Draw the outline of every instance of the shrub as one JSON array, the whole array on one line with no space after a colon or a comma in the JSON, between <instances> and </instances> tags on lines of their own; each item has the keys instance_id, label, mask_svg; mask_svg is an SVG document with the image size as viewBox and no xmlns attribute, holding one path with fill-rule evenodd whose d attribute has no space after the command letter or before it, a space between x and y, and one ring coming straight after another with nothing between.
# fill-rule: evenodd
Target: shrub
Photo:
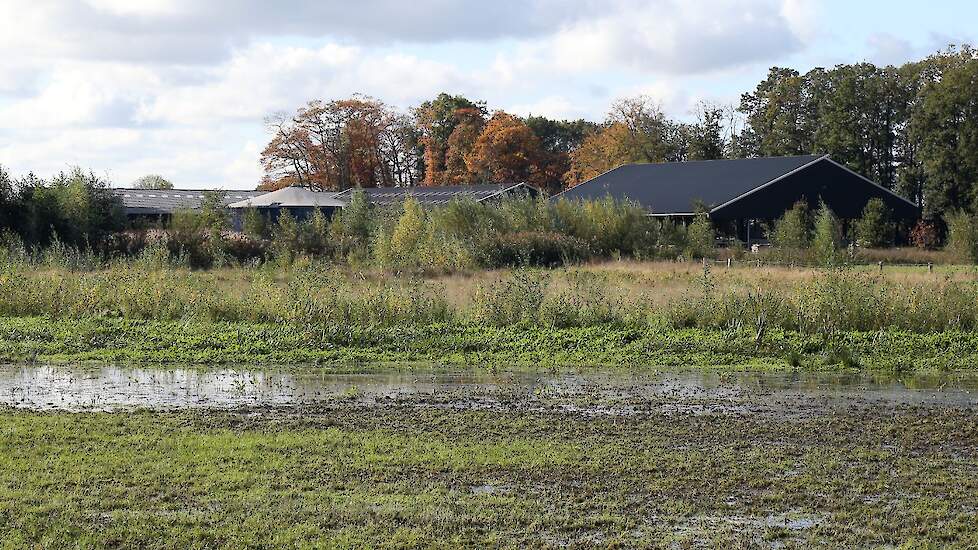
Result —
<instances>
[{"instance_id":1,"label":"shrub","mask_svg":"<svg viewBox=\"0 0 978 550\"><path fill-rule=\"evenodd\" d=\"M552 267L585 261L591 255L587 243L580 239L551 232L541 232L525 231L517 233L499 234L487 240L481 248L479 255L480 262L483 266L493 268L520 266L535 266Z\"/></svg>"},{"instance_id":2,"label":"shrub","mask_svg":"<svg viewBox=\"0 0 978 550\"><path fill-rule=\"evenodd\" d=\"M918 248L929 250L933 250L937 249L940 243L940 237L935 223L923 220L919 220L911 231L910 236L911 243Z\"/></svg>"},{"instance_id":3,"label":"shrub","mask_svg":"<svg viewBox=\"0 0 978 550\"><path fill-rule=\"evenodd\" d=\"M855 225L856 241L859 246L868 247L879 247L891 245L894 239L894 228L891 220L892 216L890 210L880 198L874 198L869 201L863 210L861 218L856 221Z\"/></svg>"},{"instance_id":4,"label":"shrub","mask_svg":"<svg viewBox=\"0 0 978 550\"><path fill-rule=\"evenodd\" d=\"M812 247L816 260L822 264L829 265L836 263L843 241L843 230L840 221L823 201L815 217L814 232L812 242Z\"/></svg>"},{"instance_id":5,"label":"shrub","mask_svg":"<svg viewBox=\"0 0 978 550\"><path fill-rule=\"evenodd\" d=\"M810 244L810 228L811 224L809 208L807 202L803 200L795 203L791 209L785 212L783 216L775 222L774 230L770 233L771 243L789 253L803 250L808 248Z\"/></svg>"},{"instance_id":6,"label":"shrub","mask_svg":"<svg viewBox=\"0 0 978 550\"><path fill-rule=\"evenodd\" d=\"M978 261L978 226L974 217L964 211L957 211L947 214L946 221L948 228L948 236L947 249L959 259L963 261L973 262Z\"/></svg>"},{"instance_id":7,"label":"shrub","mask_svg":"<svg viewBox=\"0 0 978 550\"><path fill-rule=\"evenodd\" d=\"M715 233L711 222L707 214L696 215L695 219L688 227L686 233L684 255L690 258L704 258L709 256L715 251Z\"/></svg>"}]
</instances>

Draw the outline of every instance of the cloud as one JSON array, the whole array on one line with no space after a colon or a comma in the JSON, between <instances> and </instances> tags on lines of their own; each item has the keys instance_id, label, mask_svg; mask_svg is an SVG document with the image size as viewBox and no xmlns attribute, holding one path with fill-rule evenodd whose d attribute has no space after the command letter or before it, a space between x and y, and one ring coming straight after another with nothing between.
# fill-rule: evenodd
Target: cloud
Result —
<instances>
[{"instance_id":1,"label":"cloud","mask_svg":"<svg viewBox=\"0 0 978 550\"><path fill-rule=\"evenodd\" d=\"M585 71L612 65L623 66L648 72L663 72L673 74L696 74L771 59L801 49L803 41L783 12L783 3L765 0L739 1L722 0L710 3L675 0L656 0L649 2L620 2L604 16L565 27L556 34L551 47L558 65L569 70Z\"/></svg>"}]
</instances>

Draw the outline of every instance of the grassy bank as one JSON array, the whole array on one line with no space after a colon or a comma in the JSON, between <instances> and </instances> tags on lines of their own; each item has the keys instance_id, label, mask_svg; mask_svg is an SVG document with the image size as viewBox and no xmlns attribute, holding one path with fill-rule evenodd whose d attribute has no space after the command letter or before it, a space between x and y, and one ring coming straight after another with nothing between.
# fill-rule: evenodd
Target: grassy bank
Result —
<instances>
[{"instance_id":1,"label":"grassy bank","mask_svg":"<svg viewBox=\"0 0 978 550\"><path fill-rule=\"evenodd\" d=\"M565 366L690 366L697 367L746 366L757 368L852 368L893 371L973 369L978 362L978 333L957 331L925 334L897 331L839 333L829 339L822 335L770 330L761 335L747 330L639 328L610 325L568 328L541 327L529 324L502 327L462 324L440 324L393 326L309 326L285 324L148 321L117 319L55 319L35 318L0 318L0 359L8 361L79 362L171 362L201 364L238 363L293 364L315 363L340 367L363 363L394 363L417 362L449 365L554 367Z\"/></svg>"},{"instance_id":2,"label":"grassy bank","mask_svg":"<svg viewBox=\"0 0 978 550\"><path fill-rule=\"evenodd\" d=\"M479 411L391 405L373 408L350 407L232 413L59 414L0 411L0 536L5 548L36 547L246 548L291 547L548 547L569 545L612 547L844 547L967 548L978 544L974 523L978 491L974 470L978 427L969 411L915 409L826 411L805 418L663 414L624 418L592 417L559 412Z\"/></svg>"}]
</instances>

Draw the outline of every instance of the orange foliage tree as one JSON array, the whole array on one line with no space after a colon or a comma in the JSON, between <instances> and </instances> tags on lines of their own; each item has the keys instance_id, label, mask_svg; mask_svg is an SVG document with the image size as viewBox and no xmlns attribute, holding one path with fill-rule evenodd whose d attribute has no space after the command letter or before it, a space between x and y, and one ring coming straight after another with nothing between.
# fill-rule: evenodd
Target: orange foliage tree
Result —
<instances>
[{"instance_id":1,"label":"orange foliage tree","mask_svg":"<svg viewBox=\"0 0 978 550\"><path fill-rule=\"evenodd\" d=\"M490 119L465 158L469 174L478 182L525 182L536 184L542 173L541 166L544 156L540 144L540 140L525 122L505 112L497 111Z\"/></svg>"}]
</instances>

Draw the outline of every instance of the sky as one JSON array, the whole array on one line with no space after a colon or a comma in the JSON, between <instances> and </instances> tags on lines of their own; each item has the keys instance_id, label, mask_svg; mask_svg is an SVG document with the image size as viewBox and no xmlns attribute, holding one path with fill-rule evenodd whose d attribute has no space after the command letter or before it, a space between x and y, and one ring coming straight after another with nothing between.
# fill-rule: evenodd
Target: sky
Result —
<instances>
[{"instance_id":1,"label":"sky","mask_svg":"<svg viewBox=\"0 0 978 550\"><path fill-rule=\"evenodd\" d=\"M804 70L865 61L886 65L918 59L952 44L978 43L978 3L971 0L499 0L488 1L383 0L0 0L0 164L16 176L32 172L44 178L77 165L124 187L145 174L160 174L180 188L254 189L261 177L259 154L269 137L263 122L272 113L294 110L311 99L334 99L362 93L406 110L444 91L486 101L489 109L561 118L602 120L614 99L644 94L654 98L672 118L687 118L699 100L733 104L775 65Z\"/></svg>"}]
</instances>

